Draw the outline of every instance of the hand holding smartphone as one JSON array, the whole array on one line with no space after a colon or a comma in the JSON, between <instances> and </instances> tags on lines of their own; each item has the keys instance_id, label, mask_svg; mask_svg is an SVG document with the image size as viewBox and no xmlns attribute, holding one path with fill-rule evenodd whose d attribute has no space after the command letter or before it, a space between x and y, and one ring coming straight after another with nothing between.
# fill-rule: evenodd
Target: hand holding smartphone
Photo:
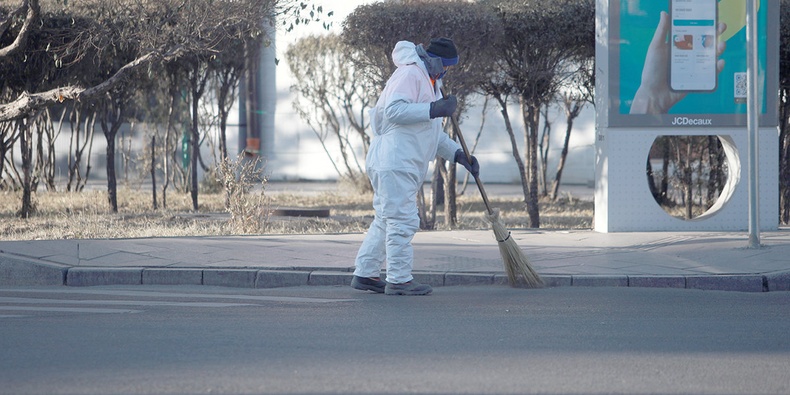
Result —
<instances>
[{"instance_id":1,"label":"hand holding smartphone","mask_svg":"<svg viewBox=\"0 0 790 395\"><path fill-rule=\"evenodd\" d=\"M670 0L670 14L671 18L670 39L669 73L670 87L673 91L690 92L708 92L716 90L718 81L717 55L718 0Z\"/></svg>"}]
</instances>

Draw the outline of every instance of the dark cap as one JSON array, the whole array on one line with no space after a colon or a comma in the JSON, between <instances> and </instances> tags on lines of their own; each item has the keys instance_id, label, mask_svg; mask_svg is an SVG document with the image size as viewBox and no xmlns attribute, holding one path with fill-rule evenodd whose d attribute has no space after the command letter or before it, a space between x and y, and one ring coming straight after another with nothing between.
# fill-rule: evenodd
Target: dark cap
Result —
<instances>
[{"instance_id":1,"label":"dark cap","mask_svg":"<svg viewBox=\"0 0 790 395\"><path fill-rule=\"evenodd\" d=\"M458 52L452 40L451 39L442 37L443 38L438 38L432 39L426 50L427 53L432 56L441 58L444 66L451 66L457 64L459 60Z\"/></svg>"}]
</instances>

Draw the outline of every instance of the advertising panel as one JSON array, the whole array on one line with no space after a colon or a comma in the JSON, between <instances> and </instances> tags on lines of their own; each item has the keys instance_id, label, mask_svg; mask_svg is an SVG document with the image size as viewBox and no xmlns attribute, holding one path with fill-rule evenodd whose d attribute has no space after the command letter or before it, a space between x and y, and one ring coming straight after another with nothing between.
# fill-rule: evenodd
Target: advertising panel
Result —
<instances>
[{"instance_id":1,"label":"advertising panel","mask_svg":"<svg viewBox=\"0 0 790 395\"><path fill-rule=\"evenodd\" d=\"M609 48L609 126L719 127L724 126L745 126L747 121L747 69L746 0L611 0L609 10L610 43ZM761 85L761 126L777 126L778 56L778 1L756 0L760 3L758 14L758 80Z\"/></svg>"}]
</instances>

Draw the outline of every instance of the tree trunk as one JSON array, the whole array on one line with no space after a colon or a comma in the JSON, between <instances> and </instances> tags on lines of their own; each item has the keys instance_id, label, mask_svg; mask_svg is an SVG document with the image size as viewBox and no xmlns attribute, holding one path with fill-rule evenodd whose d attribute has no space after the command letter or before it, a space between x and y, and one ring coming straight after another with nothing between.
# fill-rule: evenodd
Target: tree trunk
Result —
<instances>
[{"instance_id":1,"label":"tree trunk","mask_svg":"<svg viewBox=\"0 0 790 395\"><path fill-rule=\"evenodd\" d=\"M200 63L194 65L194 69L191 72L190 80L192 101L191 102L192 111L191 142L191 174L191 194L194 211L198 211L198 165L200 141L199 128L199 101L204 92L207 80L207 73L201 73Z\"/></svg>"},{"instance_id":2,"label":"tree trunk","mask_svg":"<svg viewBox=\"0 0 790 395\"><path fill-rule=\"evenodd\" d=\"M457 227L457 190L456 192L457 182L456 169L457 167L454 161L446 161L438 157L435 165L440 167L440 169L445 170L444 178L445 202L444 213L445 211L445 221L448 228L453 229ZM451 126L448 132L449 137L455 141L457 138L455 131ZM450 125L448 121L446 125ZM448 167L444 167L446 163Z\"/></svg>"},{"instance_id":3,"label":"tree trunk","mask_svg":"<svg viewBox=\"0 0 790 395\"><path fill-rule=\"evenodd\" d=\"M495 95L495 98L500 105L505 127L510 139L511 147L511 151L517 166L520 176L525 205L527 203L529 192L526 169L524 162L520 154L515 136L515 133L510 120L507 108L507 100L499 95Z\"/></svg>"},{"instance_id":4,"label":"tree trunk","mask_svg":"<svg viewBox=\"0 0 790 395\"><path fill-rule=\"evenodd\" d=\"M6 155L11 152L13 146L14 134L11 122L5 124L0 124L0 190L4 190L8 186L3 176L5 172Z\"/></svg>"},{"instance_id":5,"label":"tree trunk","mask_svg":"<svg viewBox=\"0 0 790 395\"><path fill-rule=\"evenodd\" d=\"M522 97L521 106L524 121L525 133L525 153L527 166L528 186L529 193L526 198L526 203L527 213L529 217L529 226L532 228L540 228L540 223L538 197L538 164L537 139L540 117L540 106L529 105Z\"/></svg>"},{"instance_id":6,"label":"tree trunk","mask_svg":"<svg viewBox=\"0 0 790 395\"><path fill-rule=\"evenodd\" d=\"M117 196L117 181L115 167L115 136L117 132L117 129L114 124L109 131L105 130L105 135L107 143L106 152L107 162L106 166L107 176L108 200L113 213L118 213Z\"/></svg>"},{"instance_id":7,"label":"tree trunk","mask_svg":"<svg viewBox=\"0 0 790 395\"><path fill-rule=\"evenodd\" d=\"M20 141L22 153L23 180L22 185L23 190L22 199L22 206L19 212L19 217L24 218L29 218L32 214L34 210L32 199L32 177L31 173L32 167L32 134L27 124L28 119L19 119L17 123L20 134Z\"/></svg>"},{"instance_id":8,"label":"tree trunk","mask_svg":"<svg viewBox=\"0 0 790 395\"><path fill-rule=\"evenodd\" d=\"M169 93L170 97L170 104L168 110L168 116L164 140L163 163L163 167L164 179L162 189L162 207L166 209L167 207L167 191L171 178L171 173L170 169L171 165L171 152L170 141L172 137L172 130L174 126L175 109L179 100L177 75L171 72L169 75L170 81ZM173 153L176 151L174 148Z\"/></svg>"},{"instance_id":9,"label":"tree trunk","mask_svg":"<svg viewBox=\"0 0 790 395\"><path fill-rule=\"evenodd\" d=\"M566 100L564 101L567 123L564 141L557 169L553 183L550 197L553 202L558 198L558 192L562 175L569 150L569 143L573 127L573 123L576 117L578 117L583 107L583 102ZM648 160L648 167L649 165L649 158Z\"/></svg>"},{"instance_id":10,"label":"tree trunk","mask_svg":"<svg viewBox=\"0 0 790 395\"><path fill-rule=\"evenodd\" d=\"M538 176L538 182L540 186L539 191L539 195L544 197L548 195L548 190L547 169L550 146L551 128L552 126L548 116L549 114L549 105L547 104L541 107L542 109L544 122L539 145L538 148L539 161L538 166L539 171Z\"/></svg>"},{"instance_id":11,"label":"tree trunk","mask_svg":"<svg viewBox=\"0 0 790 395\"><path fill-rule=\"evenodd\" d=\"M661 203L660 198L660 194L655 184L655 178L650 159L648 156L646 163L646 171L649 190L655 201L660 204Z\"/></svg>"},{"instance_id":12,"label":"tree trunk","mask_svg":"<svg viewBox=\"0 0 790 395\"><path fill-rule=\"evenodd\" d=\"M116 138L120 129L124 117L125 107L124 101L120 99L107 98L101 105L100 124L106 140L106 167L108 199L112 213L118 213L117 194L117 179L115 159L116 149Z\"/></svg>"},{"instance_id":13,"label":"tree trunk","mask_svg":"<svg viewBox=\"0 0 790 395\"><path fill-rule=\"evenodd\" d=\"M153 135L151 139L150 149L151 163L150 170L152 182L152 205L154 210L157 210L157 201L156 190L157 192L156 183L156 149L155 151L156 143L156 135Z\"/></svg>"},{"instance_id":14,"label":"tree trunk","mask_svg":"<svg viewBox=\"0 0 790 395\"><path fill-rule=\"evenodd\" d=\"M692 165L692 145L690 137L678 138L677 161L682 177L683 190L684 194L684 202L685 212L684 217L688 220L693 218L693 185L692 176L693 172ZM681 155L682 143L685 142L685 154Z\"/></svg>"},{"instance_id":15,"label":"tree trunk","mask_svg":"<svg viewBox=\"0 0 790 395\"><path fill-rule=\"evenodd\" d=\"M451 229L456 228L457 226L457 210L456 189L457 179L455 170L456 166L455 163L450 163L447 170L444 171L445 175L444 179L445 203L444 209L446 225ZM441 166L441 170L445 169L444 164L446 161L442 159L437 161L437 166Z\"/></svg>"},{"instance_id":16,"label":"tree trunk","mask_svg":"<svg viewBox=\"0 0 790 395\"><path fill-rule=\"evenodd\" d=\"M198 210L198 161L199 139L199 131L198 101L197 96L193 92L192 105L192 117L190 153L190 158L191 162L190 164L191 170L190 174L191 178L191 194L193 209L196 213Z\"/></svg>"},{"instance_id":17,"label":"tree trunk","mask_svg":"<svg viewBox=\"0 0 790 395\"><path fill-rule=\"evenodd\" d=\"M670 154L671 148L668 139L664 139L663 150L662 173L662 177L659 191L661 200L658 202L661 204L670 204L670 201L668 197L669 177Z\"/></svg>"}]
</instances>

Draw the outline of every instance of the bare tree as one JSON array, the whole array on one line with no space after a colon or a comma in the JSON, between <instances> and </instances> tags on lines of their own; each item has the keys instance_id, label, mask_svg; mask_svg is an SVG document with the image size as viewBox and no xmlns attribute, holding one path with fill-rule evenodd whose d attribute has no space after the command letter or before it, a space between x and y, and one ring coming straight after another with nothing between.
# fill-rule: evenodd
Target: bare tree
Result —
<instances>
[{"instance_id":1,"label":"bare tree","mask_svg":"<svg viewBox=\"0 0 790 395\"><path fill-rule=\"evenodd\" d=\"M238 91L239 84L244 74L244 70L245 63L243 58L240 58L235 54L242 53L244 49L242 40L236 39L228 39L223 47L223 51L221 55L210 62L210 66L213 73L212 84L218 112L219 122L219 144L220 160L228 160L227 135L227 124L230 112L235 103Z\"/></svg>"},{"instance_id":2,"label":"bare tree","mask_svg":"<svg viewBox=\"0 0 790 395\"><path fill-rule=\"evenodd\" d=\"M588 104L593 104L594 94L594 48L592 48L589 55L583 56L576 62L570 62L572 67L577 70L568 81L568 85L558 95L566 117L566 129L562 148L558 165L552 185L550 196L551 200L557 199L563 171L566 163L574 120L580 115L583 108Z\"/></svg>"},{"instance_id":3,"label":"bare tree","mask_svg":"<svg viewBox=\"0 0 790 395\"><path fill-rule=\"evenodd\" d=\"M10 12L4 19L0 19L0 36L9 31L14 21L19 19L24 14L24 20L18 34L17 33L12 43L0 48L0 58L12 56L19 52L23 51L27 43L28 38L34 29L34 25L38 20L40 16L40 6L38 0L22 0L22 4L17 8Z\"/></svg>"},{"instance_id":4,"label":"bare tree","mask_svg":"<svg viewBox=\"0 0 790 395\"><path fill-rule=\"evenodd\" d=\"M19 137L16 127L10 122L0 123L0 190L11 190L16 189L21 181L15 167L13 156L13 149Z\"/></svg>"},{"instance_id":5,"label":"bare tree","mask_svg":"<svg viewBox=\"0 0 790 395\"><path fill-rule=\"evenodd\" d=\"M69 145L68 166L68 179L66 190L78 192L82 190L87 182L91 168L90 162L95 130L96 113L87 109L91 106L75 103L69 110L70 116L70 126L71 132ZM84 175L82 171L82 166L83 158L85 158L86 165Z\"/></svg>"},{"instance_id":6,"label":"bare tree","mask_svg":"<svg viewBox=\"0 0 790 395\"><path fill-rule=\"evenodd\" d=\"M355 55L354 49L342 42L338 35L333 34L325 36L309 36L301 39L289 48L286 54L286 58L296 82L290 88L296 94L293 105L297 113L313 130L324 148L339 176L348 180L360 191L371 191L371 186L366 177L362 163L370 145L370 136L365 132L368 126L367 111L379 93L379 88L374 85L370 79L359 78L352 59ZM336 144L341 157L338 162L331 154L329 144Z\"/></svg>"},{"instance_id":7,"label":"bare tree","mask_svg":"<svg viewBox=\"0 0 790 395\"><path fill-rule=\"evenodd\" d=\"M540 226L538 199L539 195L538 148L538 136L541 108L548 103L552 102L559 89L573 74L564 67L568 60L576 58L583 49L594 42L594 3L590 0L532 1L514 2L502 0L485 1L495 9L503 24L506 39L497 44L497 60L502 76L496 76L496 83L486 85L490 94L490 88L502 88L501 98L511 94L517 97L524 127L524 143L525 149L524 166L520 168L527 211L531 227L536 228Z\"/></svg>"},{"instance_id":8,"label":"bare tree","mask_svg":"<svg viewBox=\"0 0 790 395\"><path fill-rule=\"evenodd\" d=\"M221 53L221 48L228 38L259 42L266 36L261 22L282 17L283 24L316 21L323 10L295 0L86 0L73 2L42 0L22 0L20 6L7 10L6 5L0 5L0 53L0 70L8 77L7 71L18 71L12 78L6 78L0 85L5 100L0 105L0 122L29 119L42 109L64 102L72 101L85 103L110 97L118 104L119 94L129 94L140 77L146 77L160 63L179 62L196 58L206 59ZM112 202L114 196L112 176L108 162L108 187ZM108 122L105 136L114 138L113 128ZM16 125L25 125L29 131L29 120ZM197 195L192 199L197 210ZM108 141L108 147L114 147L114 142ZM198 191L193 178L193 190ZM26 145L31 141L23 136ZM47 7L42 13L41 3ZM23 160L24 165L33 164Z\"/></svg>"},{"instance_id":9,"label":"bare tree","mask_svg":"<svg viewBox=\"0 0 790 395\"><path fill-rule=\"evenodd\" d=\"M19 130L21 155L23 172L22 188L23 192L22 197L22 205L20 210L17 215L22 218L29 218L35 210L32 199L32 186L33 182L32 165L32 131L29 118L22 118L15 121Z\"/></svg>"}]
</instances>

